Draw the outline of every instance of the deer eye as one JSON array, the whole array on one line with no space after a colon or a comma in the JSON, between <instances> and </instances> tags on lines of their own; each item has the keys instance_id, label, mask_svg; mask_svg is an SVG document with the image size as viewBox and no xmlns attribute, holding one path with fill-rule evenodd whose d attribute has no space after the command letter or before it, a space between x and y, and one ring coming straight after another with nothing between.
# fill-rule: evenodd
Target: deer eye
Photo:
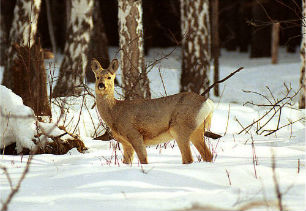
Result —
<instances>
[{"instance_id":1,"label":"deer eye","mask_svg":"<svg viewBox=\"0 0 306 211\"><path fill-rule=\"evenodd\" d=\"M111 78L112 77L108 77L109 81Z\"/></svg>"},{"instance_id":2,"label":"deer eye","mask_svg":"<svg viewBox=\"0 0 306 211\"><path fill-rule=\"evenodd\" d=\"M99 77L96 78L99 79Z\"/></svg>"}]
</instances>

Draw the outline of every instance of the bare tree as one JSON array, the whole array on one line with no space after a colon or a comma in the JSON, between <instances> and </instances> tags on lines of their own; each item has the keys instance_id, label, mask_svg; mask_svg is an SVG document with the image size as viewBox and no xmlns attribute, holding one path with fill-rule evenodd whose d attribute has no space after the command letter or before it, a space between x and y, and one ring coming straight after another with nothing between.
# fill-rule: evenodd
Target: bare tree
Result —
<instances>
[{"instance_id":1,"label":"bare tree","mask_svg":"<svg viewBox=\"0 0 306 211\"><path fill-rule=\"evenodd\" d=\"M38 16L39 16L41 4L41 0L17 0L14 11L14 17L12 25L10 30L9 37L9 45L7 55L7 60L3 76L2 84L10 89L12 86L12 76L11 69L14 64L14 61L17 57L16 51L13 47L14 42L22 46L27 46L30 48L34 44L35 36L37 29Z\"/></svg>"},{"instance_id":2,"label":"bare tree","mask_svg":"<svg viewBox=\"0 0 306 211\"><path fill-rule=\"evenodd\" d=\"M58 80L53 92L54 97L73 95L81 94L79 93L83 90L79 86L84 83L85 70L87 63L87 55L90 38L91 30L93 26L92 15L94 0L69 0L71 4L71 9L67 31L66 42L64 50L64 57L60 68L60 72Z\"/></svg>"},{"instance_id":3,"label":"bare tree","mask_svg":"<svg viewBox=\"0 0 306 211\"><path fill-rule=\"evenodd\" d=\"M144 56L143 37L142 10L142 0L118 0L118 13L119 27L120 47L122 78L125 97L126 99L147 98L151 98L149 83L146 72Z\"/></svg>"},{"instance_id":4,"label":"bare tree","mask_svg":"<svg viewBox=\"0 0 306 211\"><path fill-rule=\"evenodd\" d=\"M211 41L210 32L209 9L209 0L197 0L191 1L185 0L181 0L181 21L182 35L183 39L182 46L183 50L182 51L182 63L181 86L181 91L192 91L200 94L201 93L208 88L209 84L209 78L208 78L210 66L210 45ZM208 97L209 93L204 96Z\"/></svg>"},{"instance_id":5,"label":"bare tree","mask_svg":"<svg viewBox=\"0 0 306 211\"><path fill-rule=\"evenodd\" d=\"M301 91L299 103L299 108L305 108L305 95L306 91L305 76L306 54L305 55L306 43L306 0L302 0L302 33L301 52L301 70L300 81Z\"/></svg>"}]
</instances>

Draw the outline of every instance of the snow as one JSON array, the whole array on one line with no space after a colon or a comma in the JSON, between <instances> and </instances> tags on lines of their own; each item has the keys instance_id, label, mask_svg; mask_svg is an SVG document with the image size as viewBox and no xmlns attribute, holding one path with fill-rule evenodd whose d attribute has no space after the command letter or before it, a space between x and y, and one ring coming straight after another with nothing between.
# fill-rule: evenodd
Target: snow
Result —
<instances>
[{"instance_id":1,"label":"snow","mask_svg":"<svg viewBox=\"0 0 306 211\"><path fill-rule=\"evenodd\" d=\"M220 72L221 79L239 67L244 65L245 69L224 83L220 85L221 97L211 97L215 103L215 110L212 121L212 131L224 135L220 140L207 140L216 157L213 163L199 162L197 158L199 154L192 145L194 163L189 165L181 165L181 155L175 142L148 147L148 165L140 165L136 156L131 166L122 163L122 148L119 149L115 141L105 142L91 139L94 134L103 132L102 125L97 129L100 121L96 109L90 109L94 101L92 97L80 98L66 98L67 105L66 121L60 122L70 130L80 134L88 150L84 155L73 149L64 155L38 155L34 156L29 173L23 182L19 191L9 206L9 210L185 210L193 207L214 207L228 209L236 209L250 202L269 203L270 207L257 207L252 210L278 210L272 169L272 155L276 156L276 172L283 198L283 204L291 210L305 210L305 121L300 121L269 136L257 135L253 127L248 134L237 134L242 129L236 119L244 126L259 118L266 111L265 108L242 104L248 101L263 103L263 99L241 90L249 90L269 94L264 86L269 86L275 98L282 98L284 90L283 82L290 84L294 91L298 91L299 69L299 54L286 54L282 48L278 65L270 65L270 59L248 59L247 54L222 52ZM171 56L155 66L149 74L152 96L156 97L174 94L179 91L181 53L178 48ZM1 165L6 166L14 185L22 173L27 157L1 155ZM297 98L294 104L283 109L280 125L305 117L305 110L297 110ZM5 200L10 191L10 187L4 174L0 174L0 199ZM152 49L146 60L151 62L170 52L173 49ZM53 104L52 109L54 121L60 116L59 108ZM273 119L268 127L273 128L277 123L277 119ZM109 55L115 55L118 49L112 48ZM9 102L1 97L1 107ZM120 97L121 90L116 88L116 97ZM15 101L21 103L19 97L14 97ZM121 81L119 69L117 79ZM158 68L161 72L163 81L161 80ZM21 131L28 131L24 127Z\"/></svg>"},{"instance_id":2,"label":"snow","mask_svg":"<svg viewBox=\"0 0 306 211\"><path fill-rule=\"evenodd\" d=\"M37 121L34 115L34 111L29 107L23 104L23 99L4 86L0 85L0 146L0 150L11 144L16 143L16 149L17 153L21 153L24 148L34 150L35 145L33 140L38 141L34 136L37 135L37 131L41 132L45 135L40 136L39 140L42 144L46 142L44 141L52 142L52 140L46 136L53 137L61 135L67 133L60 129L53 123L49 123L37 122ZM67 134L60 137L63 140L73 139L70 135Z\"/></svg>"},{"instance_id":3,"label":"snow","mask_svg":"<svg viewBox=\"0 0 306 211\"><path fill-rule=\"evenodd\" d=\"M35 145L32 141L32 138L34 138L35 130L36 127L35 124L34 112L31 108L24 105L23 104L22 98L13 93L11 90L1 85L0 86L0 116L0 150L11 144L16 142L16 149L19 154L22 150L24 148L32 149Z\"/></svg>"}]
</instances>

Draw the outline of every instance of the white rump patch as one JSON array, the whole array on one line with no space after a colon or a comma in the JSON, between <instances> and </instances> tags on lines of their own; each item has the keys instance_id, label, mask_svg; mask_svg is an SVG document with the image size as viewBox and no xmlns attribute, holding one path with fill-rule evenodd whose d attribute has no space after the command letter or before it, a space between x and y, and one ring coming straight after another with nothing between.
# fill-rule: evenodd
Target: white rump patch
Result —
<instances>
[{"instance_id":1,"label":"white rump patch","mask_svg":"<svg viewBox=\"0 0 306 211\"><path fill-rule=\"evenodd\" d=\"M199 111L197 115L196 120L197 127L201 125L207 117L208 115L214 111L214 104L212 100L208 99L202 104L200 111L199 109Z\"/></svg>"}]
</instances>

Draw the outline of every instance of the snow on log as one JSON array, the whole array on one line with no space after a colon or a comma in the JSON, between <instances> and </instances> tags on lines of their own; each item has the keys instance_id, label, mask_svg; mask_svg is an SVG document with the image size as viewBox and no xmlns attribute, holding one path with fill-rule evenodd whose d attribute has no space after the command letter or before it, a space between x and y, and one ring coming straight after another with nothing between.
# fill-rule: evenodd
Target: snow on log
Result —
<instances>
[{"instance_id":1,"label":"snow on log","mask_svg":"<svg viewBox=\"0 0 306 211\"><path fill-rule=\"evenodd\" d=\"M32 140L34 138L36 127L35 122L34 111L29 107L24 105L22 98L13 93L12 91L4 86L0 85L0 113L0 150L11 144L16 142L16 147L17 153L21 152L24 147L31 150L36 146Z\"/></svg>"},{"instance_id":2,"label":"snow on log","mask_svg":"<svg viewBox=\"0 0 306 211\"><path fill-rule=\"evenodd\" d=\"M32 153L39 154L43 153L54 154L64 154L74 147L78 149L79 153L87 149L79 137L69 133L63 128L59 128L53 123L48 123L38 122L34 114L34 111L29 107L24 105L21 97L15 94L9 89L4 86L0 85L0 146L1 152L6 153L6 147L10 147L10 153L13 154L25 154ZM11 149L11 148L15 143L16 145L15 149Z\"/></svg>"}]
</instances>

